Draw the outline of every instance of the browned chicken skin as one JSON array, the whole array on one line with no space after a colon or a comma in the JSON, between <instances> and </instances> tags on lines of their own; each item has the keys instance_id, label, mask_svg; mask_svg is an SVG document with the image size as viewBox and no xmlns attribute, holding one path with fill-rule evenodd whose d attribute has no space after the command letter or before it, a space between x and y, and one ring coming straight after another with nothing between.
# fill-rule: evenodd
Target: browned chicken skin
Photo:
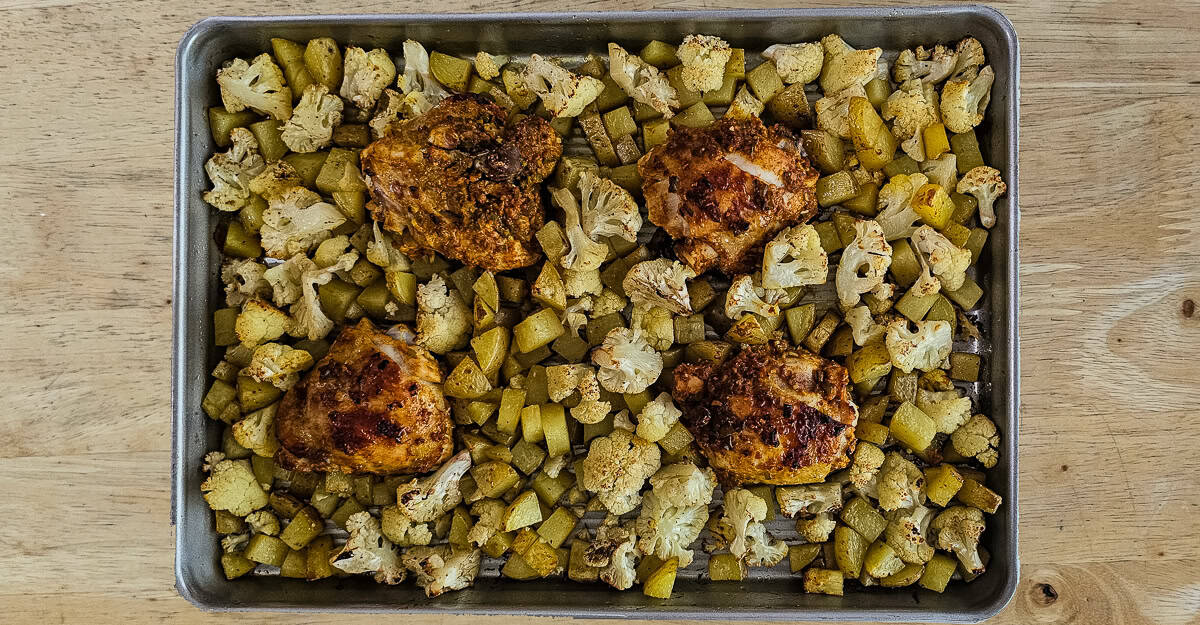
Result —
<instances>
[{"instance_id":1,"label":"browned chicken skin","mask_svg":"<svg viewBox=\"0 0 1200 625\"><path fill-rule=\"evenodd\" d=\"M700 275L714 266L729 275L752 271L761 258L757 253L774 234L786 227L809 220L816 213L815 186L818 174L810 165L795 137L782 126L765 127L757 117L743 120L723 119L705 128L675 128L666 142L650 150L638 163L649 219L678 241L675 249L680 259Z\"/></svg>"},{"instance_id":2,"label":"browned chicken skin","mask_svg":"<svg viewBox=\"0 0 1200 625\"><path fill-rule=\"evenodd\" d=\"M356 326L347 326L337 337L326 356L282 398L274 421L281 446L275 460L285 468L304 471L337 471L381 474L422 473L432 471L449 458L453 450L453 427L446 399L441 390L442 375L436 360L423 348L405 343L375 329L365 318Z\"/></svg>"},{"instance_id":3,"label":"browned chicken skin","mask_svg":"<svg viewBox=\"0 0 1200 625\"><path fill-rule=\"evenodd\" d=\"M725 363L681 364L674 371L674 398L684 413L682 421L725 486L749 483L776 484L802 484L822 481L829 472L846 466L855 440L854 433L858 412L849 394L846 368L803 350L792 349L780 341L768 345L747 347Z\"/></svg>"},{"instance_id":4,"label":"browned chicken skin","mask_svg":"<svg viewBox=\"0 0 1200 625\"><path fill-rule=\"evenodd\" d=\"M544 225L545 213L538 184L552 172L562 152L561 138L545 120L533 115L508 126L506 110L488 99L472 94L456 94L445 99L425 114L404 123L363 150L360 161L372 201L367 207L383 228L397 234L398 247L411 256L433 251L467 264L497 271L529 266L541 257L533 236Z\"/></svg>"}]
</instances>

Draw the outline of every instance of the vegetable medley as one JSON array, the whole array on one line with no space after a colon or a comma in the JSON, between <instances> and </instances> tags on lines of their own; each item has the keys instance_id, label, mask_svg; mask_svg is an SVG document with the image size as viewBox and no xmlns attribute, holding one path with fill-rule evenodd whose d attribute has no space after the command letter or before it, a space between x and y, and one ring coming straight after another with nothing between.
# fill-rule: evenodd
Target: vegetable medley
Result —
<instances>
[{"instance_id":1,"label":"vegetable medley","mask_svg":"<svg viewBox=\"0 0 1200 625\"><path fill-rule=\"evenodd\" d=\"M816 42L772 44L758 59L714 36L690 35L677 46L654 40L635 54L616 44L572 67L536 54L522 59L482 51L467 59L404 43L401 57L318 38L304 44L274 38L271 53L228 62L216 75L223 104L208 111L216 152L204 167L213 185L203 198L220 212L225 306L214 313L215 343L225 350L201 407L226 426L221 449L205 456L204 497L214 512L224 573L232 579L255 571L311 580L360 573L391 585L411 576L431 596L471 585L483 557L504 559L501 575L521 581L558 575L669 598L677 573L704 556L710 580L743 580L759 567L789 566L808 592L841 595L845 586L921 587L941 593L952 579L970 581L985 571L989 553L979 545L986 518L1003 503L983 472L999 462L1000 433L963 390L980 379L983 361L965 349L980 337L969 313L985 294L973 276L1006 183L983 159L976 133L988 106L993 73L977 40L910 49L888 62L880 48L855 49L835 34ZM548 219L536 237L546 260L526 269L493 274L431 256L408 258L368 214L358 154L369 142L461 90L485 95L518 117L539 114L563 137L583 135L589 148L564 156L546 187ZM380 325L408 324L402 335L438 356L453 406L458 454L429 477L290 472L275 465L274 416L281 396L323 358L339 328L365 317ZM820 484L719 489L667 392L674 367L682 362L724 361L740 346L788 342L846 365L859 409L852 464ZM720 116L761 116L795 131L818 171L819 218L784 229L764 246L760 271L740 276L697 275L674 258L660 231L644 217L637 161L678 126L703 127Z\"/></svg>"}]
</instances>

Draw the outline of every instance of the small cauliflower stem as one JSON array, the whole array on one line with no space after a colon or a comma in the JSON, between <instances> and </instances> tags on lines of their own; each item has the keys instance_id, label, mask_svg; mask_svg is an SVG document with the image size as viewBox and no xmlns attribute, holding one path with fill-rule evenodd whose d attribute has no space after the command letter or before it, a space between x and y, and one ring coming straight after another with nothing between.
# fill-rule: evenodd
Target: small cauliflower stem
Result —
<instances>
[{"instance_id":1,"label":"small cauliflower stem","mask_svg":"<svg viewBox=\"0 0 1200 625\"><path fill-rule=\"evenodd\" d=\"M268 207L263 213L263 224L260 231L261 241L268 257L286 259L298 254L306 254L316 245L332 236L332 231L346 221L345 216L333 205L322 201L317 193L302 187L295 187L270 200Z\"/></svg>"},{"instance_id":2,"label":"small cauliflower stem","mask_svg":"<svg viewBox=\"0 0 1200 625\"><path fill-rule=\"evenodd\" d=\"M556 188L550 190L551 199L565 212L565 229L570 249L561 259L561 265L566 269L585 271L599 268L607 256L608 250L607 244L594 241L584 232L581 221L581 208L573 193L569 189Z\"/></svg>"},{"instance_id":3,"label":"small cauliflower stem","mask_svg":"<svg viewBox=\"0 0 1200 625\"><path fill-rule=\"evenodd\" d=\"M909 80L916 79L932 84L939 83L949 77L956 67L958 55L939 43L930 52L918 47L919 53L911 49L903 50L898 57L893 66L893 76L898 84Z\"/></svg>"},{"instance_id":4,"label":"small cauliflower stem","mask_svg":"<svg viewBox=\"0 0 1200 625\"><path fill-rule=\"evenodd\" d=\"M849 112L850 100L856 97L866 98L867 94L862 84L854 84L839 92L823 96L813 104L818 128L822 129L843 139L850 139Z\"/></svg>"},{"instance_id":5,"label":"small cauliflower stem","mask_svg":"<svg viewBox=\"0 0 1200 625\"><path fill-rule=\"evenodd\" d=\"M411 268L411 263L407 256L400 251L395 245L391 234L381 230L378 220L377 221L372 223L373 231L373 239L367 242L366 256L368 261L383 269L387 272L408 272Z\"/></svg>"},{"instance_id":6,"label":"small cauliflower stem","mask_svg":"<svg viewBox=\"0 0 1200 625\"><path fill-rule=\"evenodd\" d=\"M782 560L788 550L784 543L770 536L762 522L765 518L767 510L766 501L746 489L736 488L725 492L722 517L718 519L717 526L724 538L728 541L730 552L748 565L757 566L772 566Z\"/></svg>"},{"instance_id":7,"label":"small cauliflower stem","mask_svg":"<svg viewBox=\"0 0 1200 625\"><path fill-rule=\"evenodd\" d=\"M636 242L638 232L642 225L642 218L636 202L630 193L608 178L601 178L590 170L585 170L580 177L579 186L581 196L582 228L585 234L594 241L602 237L619 237L629 242Z\"/></svg>"},{"instance_id":8,"label":"small cauliflower stem","mask_svg":"<svg viewBox=\"0 0 1200 625\"><path fill-rule=\"evenodd\" d=\"M427 597L436 597L449 591L464 589L472 585L479 572L481 560L481 551L477 549L466 551L456 551L449 545L411 547L405 551L401 561L405 568L416 576L416 582L424 590Z\"/></svg>"},{"instance_id":9,"label":"small cauliflower stem","mask_svg":"<svg viewBox=\"0 0 1200 625\"><path fill-rule=\"evenodd\" d=\"M957 156L951 152L947 152L935 159L927 159L920 163L920 171L928 177L930 183L939 185L949 193L951 189L955 189L957 181Z\"/></svg>"},{"instance_id":10,"label":"small cauliflower stem","mask_svg":"<svg viewBox=\"0 0 1200 625\"><path fill-rule=\"evenodd\" d=\"M656 306L662 307L674 314L689 315L693 312L686 281L695 277L695 272L685 265L665 258L658 258L638 263L629 269L622 283L622 287L634 305L649 308Z\"/></svg>"},{"instance_id":11,"label":"small cauliflower stem","mask_svg":"<svg viewBox=\"0 0 1200 625\"><path fill-rule=\"evenodd\" d=\"M775 289L824 284L828 276L828 257L821 245L819 236L815 228L809 223L785 229L765 246L762 265L762 284L765 289Z\"/></svg>"},{"instance_id":12,"label":"small cauliflower stem","mask_svg":"<svg viewBox=\"0 0 1200 625\"><path fill-rule=\"evenodd\" d=\"M675 405L669 393L659 393L656 398L645 405L642 411L637 417L637 425L636 432L639 437L651 442L656 442L665 437L670 430L680 419L682 413Z\"/></svg>"},{"instance_id":13,"label":"small cauliflower stem","mask_svg":"<svg viewBox=\"0 0 1200 625\"><path fill-rule=\"evenodd\" d=\"M787 84L793 84L797 83L806 84L815 81L820 75L824 60L824 51L822 45L816 41L811 43L783 44L774 44L762 51L762 56L774 62L777 70L783 82Z\"/></svg>"},{"instance_id":14,"label":"small cauliflower stem","mask_svg":"<svg viewBox=\"0 0 1200 625\"><path fill-rule=\"evenodd\" d=\"M894 366L906 374L916 369L927 371L937 369L950 354L952 345L952 327L950 323L943 320L910 322L917 326L916 332L909 331L909 320L899 319L888 325L885 340L885 344Z\"/></svg>"},{"instance_id":15,"label":"small cauliflower stem","mask_svg":"<svg viewBox=\"0 0 1200 625\"><path fill-rule=\"evenodd\" d=\"M912 236L912 244L921 255L928 255L930 268L945 290L954 291L962 286L966 278L966 273L971 261L971 253L967 250L957 247L947 238L928 225L918 227Z\"/></svg>"},{"instance_id":16,"label":"small cauliflower stem","mask_svg":"<svg viewBox=\"0 0 1200 625\"><path fill-rule=\"evenodd\" d=\"M398 86L405 97L401 108L408 117L416 117L425 113L450 94L433 77L430 70L428 53L420 43L410 39L403 43L404 70L398 81Z\"/></svg>"},{"instance_id":17,"label":"small cauliflower stem","mask_svg":"<svg viewBox=\"0 0 1200 625\"><path fill-rule=\"evenodd\" d=\"M641 500L640 492L647 479L660 468L661 458L659 447L636 436L628 430L617 428L607 435L594 439L583 462L583 475L582 486L594 494L612 515L625 514L635 509Z\"/></svg>"},{"instance_id":18,"label":"small cauliflower stem","mask_svg":"<svg viewBox=\"0 0 1200 625\"><path fill-rule=\"evenodd\" d=\"M679 107L676 90L670 85L664 74L635 55L631 55L620 46L614 43L609 43L609 71L611 79L636 101L650 107L661 114L666 120L674 115L672 109Z\"/></svg>"},{"instance_id":19,"label":"small cauliflower stem","mask_svg":"<svg viewBox=\"0 0 1200 625\"><path fill-rule=\"evenodd\" d=\"M265 169L265 162L259 151L259 145L253 134L245 128L235 128L230 132L231 146L227 152L214 154L205 164L205 171L213 185L212 189L205 192L202 197L206 202L223 212L237 211L247 206L251 198L250 182Z\"/></svg>"},{"instance_id":20,"label":"small cauliflower stem","mask_svg":"<svg viewBox=\"0 0 1200 625\"><path fill-rule=\"evenodd\" d=\"M572 335L578 337L588 321L588 313L594 308L594 298L590 296L583 296L571 302L569 302L564 311L563 320L564 324Z\"/></svg>"},{"instance_id":21,"label":"small cauliflower stem","mask_svg":"<svg viewBox=\"0 0 1200 625\"><path fill-rule=\"evenodd\" d=\"M676 52L682 66L680 78L684 87L693 91L705 92L720 89L724 79L724 69L732 55L732 48L723 39L713 36L692 34L685 37Z\"/></svg>"},{"instance_id":22,"label":"small cauliflower stem","mask_svg":"<svg viewBox=\"0 0 1200 625\"><path fill-rule=\"evenodd\" d=\"M887 328L886 323L877 323L871 314L870 309L864 304L848 309L844 315L845 322L850 326L854 343L860 346L865 345L884 335Z\"/></svg>"},{"instance_id":23,"label":"small cauliflower stem","mask_svg":"<svg viewBox=\"0 0 1200 625\"><path fill-rule=\"evenodd\" d=\"M663 365L662 356L645 342L636 330L625 328L615 328L608 333L601 346L595 349L592 354L592 362L600 368L597 375L601 384L606 390L616 393L640 393L656 381L661 373Z\"/></svg>"},{"instance_id":24,"label":"small cauliflower stem","mask_svg":"<svg viewBox=\"0 0 1200 625\"><path fill-rule=\"evenodd\" d=\"M593 77L575 74L545 59L537 54L532 54L522 74L524 86L536 94L554 117L574 117L579 115L587 105L594 101L603 90L603 82Z\"/></svg>"},{"instance_id":25,"label":"small cauliflower stem","mask_svg":"<svg viewBox=\"0 0 1200 625\"><path fill-rule=\"evenodd\" d=\"M958 182L956 188L956 192L973 196L977 199L980 223L984 228L992 228L996 222L995 202L997 198L1006 192L1007 187L998 170L988 166L978 166L968 171Z\"/></svg>"},{"instance_id":26,"label":"small cauliflower stem","mask_svg":"<svg viewBox=\"0 0 1200 625\"><path fill-rule=\"evenodd\" d=\"M809 515L840 510L843 502L840 484L835 482L828 483L781 487L776 490L780 513L793 518L798 514Z\"/></svg>"},{"instance_id":27,"label":"small cauliflower stem","mask_svg":"<svg viewBox=\"0 0 1200 625\"><path fill-rule=\"evenodd\" d=\"M396 78L396 68L388 52L380 47L367 52L356 46L348 46L345 53L343 78L339 95L363 111L371 111L384 89Z\"/></svg>"},{"instance_id":28,"label":"small cauliflower stem","mask_svg":"<svg viewBox=\"0 0 1200 625\"><path fill-rule=\"evenodd\" d=\"M838 93L855 86L863 87L876 75L878 62L882 54L882 49L877 47L863 50L857 50L851 47L837 35L828 35L821 40L824 51L823 67L820 73L820 85L823 92L827 94Z\"/></svg>"},{"instance_id":29,"label":"small cauliflower stem","mask_svg":"<svg viewBox=\"0 0 1200 625\"><path fill-rule=\"evenodd\" d=\"M349 536L346 543L331 559L331 565L348 573L373 573L377 582L391 585L398 584L404 580L406 575L398 550L394 544L383 535L380 522L368 512L364 511L352 515L347 519L346 526Z\"/></svg>"},{"instance_id":30,"label":"small cauliflower stem","mask_svg":"<svg viewBox=\"0 0 1200 625\"><path fill-rule=\"evenodd\" d=\"M445 463L432 475L414 480L397 488L397 506L407 517L415 522L424 523L436 521L439 517L453 509L463 498L458 486L459 481L472 465L471 457L468 449L460 452Z\"/></svg>"},{"instance_id":31,"label":"small cauliflower stem","mask_svg":"<svg viewBox=\"0 0 1200 625\"><path fill-rule=\"evenodd\" d=\"M271 283L266 279L265 275L268 270L266 266L252 259L229 259L224 262L221 271L221 278L224 285L226 305L230 307L239 307L249 299L270 297L273 292Z\"/></svg>"},{"instance_id":32,"label":"small cauliflower stem","mask_svg":"<svg viewBox=\"0 0 1200 625\"><path fill-rule=\"evenodd\" d=\"M417 343L436 354L442 354L464 347L469 339L469 333L473 323L472 314L456 291L449 287L440 274L436 274L426 283L417 286Z\"/></svg>"},{"instance_id":33,"label":"small cauliflower stem","mask_svg":"<svg viewBox=\"0 0 1200 625\"><path fill-rule=\"evenodd\" d=\"M900 174L893 177L880 189L878 199L878 211L874 219L880 226L887 241L910 237L915 229L914 224L920 217L912 207L912 202L918 190L930 180L923 174Z\"/></svg>"},{"instance_id":34,"label":"small cauliflower stem","mask_svg":"<svg viewBox=\"0 0 1200 625\"><path fill-rule=\"evenodd\" d=\"M921 268L921 272L910 289L917 296L925 297L936 295L942 289L942 282L932 275L929 264L926 260L925 255L918 252L915 254Z\"/></svg>"},{"instance_id":35,"label":"small cauliflower stem","mask_svg":"<svg viewBox=\"0 0 1200 625\"><path fill-rule=\"evenodd\" d=\"M335 323L326 316L319 303L317 287L328 283L335 277L337 271L348 271L358 259L358 252L352 250L340 256L334 265L324 268L319 268L311 260L304 258L299 264L297 268L302 271L299 278L300 296L290 309L292 324L289 334L294 337L302 337L312 340L322 339L332 331Z\"/></svg>"},{"instance_id":36,"label":"small cauliflower stem","mask_svg":"<svg viewBox=\"0 0 1200 625\"><path fill-rule=\"evenodd\" d=\"M267 382L281 390L289 390L299 379L299 374L313 365L312 356L306 351L277 343L266 343L255 347L251 362L241 373L259 382Z\"/></svg>"},{"instance_id":37,"label":"small cauliflower stem","mask_svg":"<svg viewBox=\"0 0 1200 625\"><path fill-rule=\"evenodd\" d=\"M970 74L977 73L980 67L986 63L985 54L981 43L973 37L966 37L957 44L955 51L956 60L952 77L956 78Z\"/></svg>"},{"instance_id":38,"label":"small cauliflower stem","mask_svg":"<svg viewBox=\"0 0 1200 625\"><path fill-rule=\"evenodd\" d=\"M328 146L331 142L334 127L341 123L343 103L339 97L330 93L322 83L314 83L306 88L292 115L280 128L281 139L292 151L300 153L311 153Z\"/></svg>"},{"instance_id":39,"label":"small cauliflower stem","mask_svg":"<svg viewBox=\"0 0 1200 625\"><path fill-rule=\"evenodd\" d=\"M734 279L727 292L725 303L725 312L728 319L736 320L746 313L754 313L764 317L774 317L780 315L780 309L777 303L785 294L782 289L767 289L755 286L752 275L741 275Z\"/></svg>"},{"instance_id":40,"label":"small cauliflower stem","mask_svg":"<svg viewBox=\"0 0 1200 625\"><path fill-rule=\"evenodd\" d=\"M852 243L843 250L835 278L836 289L842 309L848 309L857 305L863 293L869 293L881 287L887 271L891 263L892 248L885 239L883 231L879 224L871 219L855 223L856 236Z\"/></svg>"},{"instance_id":41,"label":"small cauliflower stem","mask_svg":"<svg viewBox=\"0 0 1200 625\"><path fill-rule=\"evenodd\" d=\"M227 66L219 70L216 77L223 105L229 112L234 113L249 109L268 115L278 121L287 120L292 114L292 92L285 84L285 79L282 71L268 53L257 56L251 63L239 58L234 60Z\"/></svg>"},{"instance_id":42,"label":"small cauliflower stem","mask_svg":"<svg viewBox=\"0 0 1200 625\"><path fill-rule=\"evenodd\" d=\"M968 132L981 123L984 117L984 113L990 101L990 92L995 76L991 66L984 66L975 76L971 72L946 82L941 93L940 109L946 129L956 133Z\"/></svg>"},{"instance_id":43,"label":"small cauliflower stem","mask_svg":"<svg viewBox=\"0 0 1200 625\"><path fill-rule=\"evenodd\" d=\"M932 522L932 529L936 532L938 547L952 552L956 555L964 570L972 574L982 573L985 567L979 554L978 542L985 528L982 510L964 506L954 506L943 511Z\"/></svg>"},{"instance_id":44,"label":"small cauliflower stem","mask_svg":"<svg viewBox=\"0 0 1200 625\"><path fill-rule=\"evenodd\" d=\"M500 68L508 62L509 57L505 55L493 55L483 51L479 51L476 55L475 60L475 70L483 80L492 80L500 75Z\"/></svg>"}]
</instances>

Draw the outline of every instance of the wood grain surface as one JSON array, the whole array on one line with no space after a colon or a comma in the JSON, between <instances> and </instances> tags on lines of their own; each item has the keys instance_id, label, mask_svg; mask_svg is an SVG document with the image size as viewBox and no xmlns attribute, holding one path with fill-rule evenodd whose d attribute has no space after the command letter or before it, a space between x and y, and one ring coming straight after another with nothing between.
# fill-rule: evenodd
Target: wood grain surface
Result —
<instances>
[{"instance_id":1,"label":"wood grain surface","mask_svg":"<svg viewBox=\"0 0 1200 625\"><path fill-rule=\"evenodd\" d=\"M0 622L372 623L380 617L206 614L186 603L172 588L173 527L169 524L173 67L176 43L190 25L205 15L422 11L431 5L407 0L380 4L336 1L0 0L0 172L0 199L6 222L0 229L0 469ZM994 622L1007 625L1042 623L1181 625L1200 622L1200 369L1200 317L1192 303L1200 298L1200 213L1193 193L1200 193L1200 2L998 2L1016 26L1022 44L1022 269L1021 582L1015 600ZM443 0L438 8L462 11L555 10L569 7L544 0ZM658 3L655 8L779 7L781 0ZM651 8L641 3L585 0L568 8L589 10ZM412 617L411 625L467 621L449 617ZM473 618L471 622L515 624L533 619Z\"/></svg>"}]
</instances>

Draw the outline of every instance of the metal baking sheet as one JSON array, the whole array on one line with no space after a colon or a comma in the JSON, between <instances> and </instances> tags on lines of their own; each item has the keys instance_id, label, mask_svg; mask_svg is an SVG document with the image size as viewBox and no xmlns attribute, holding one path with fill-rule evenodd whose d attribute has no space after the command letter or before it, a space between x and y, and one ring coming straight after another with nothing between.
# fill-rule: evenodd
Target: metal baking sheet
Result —
<instances>
[{"instance_id":1,"label":"metal baking sheet","mask_svg":"<svg viewBox=\"0 0 1200 625\"><path fill-rule=\"evenodd\" d=\"M1018 578L1017 440L1019 395L1018 306L1018 167L1019 46L1011 23L999 12L980 6L892 9L807 9L600 13L296 16L284 17L214 17L199 22L181 39L176 60L176 174L175 187L173 421L173 522L176 527L176 589L202 609L483 614L625 618L979 622L999 612L1013 596ZM983 381L967 389L996 421L1003 436L1001 461L987 479L1006 501L990 522L983 543L992 556L987 573L971 584L952 583L943 595L919 589L869 589L837 597L807 595L784 563L774 569L756 569L746 582L711 582L694 573L681 575L671 600L651 600L635 590L624 592L562 580L520 582L499 578L496 566L485 567L474 588L427 600L416 585L384 586L358 577L311 583L265 575L225 581L218 560L218 540L199 488L203 452L219 446L220 428L199 409L209 373L220 356L211 344L211 313L222 301L217 278L220 256L212 242L218 216L199 197L208 184L202 166L213 150L205 109L220 102L213 76L222 61L267 50L271 36L302 40L331 35L340 42L398 50L407 37L449 53L472 54L480 48L494 53L574 55L605 51L610 40L635 50L651 39L674 41L694 32L718 35L751 52L777 42L811 41L834 31L853 45L882 47L889 51L971 35L980 40L996 73L988 117L978 132L987 162L1001 170L1009 186L976 276L987 293L973 316L983 327L987 342L966 346L986 355ZM702 570L703 552L697 549L697 561L688 571Z\"/></svg>"}]
</instances>

